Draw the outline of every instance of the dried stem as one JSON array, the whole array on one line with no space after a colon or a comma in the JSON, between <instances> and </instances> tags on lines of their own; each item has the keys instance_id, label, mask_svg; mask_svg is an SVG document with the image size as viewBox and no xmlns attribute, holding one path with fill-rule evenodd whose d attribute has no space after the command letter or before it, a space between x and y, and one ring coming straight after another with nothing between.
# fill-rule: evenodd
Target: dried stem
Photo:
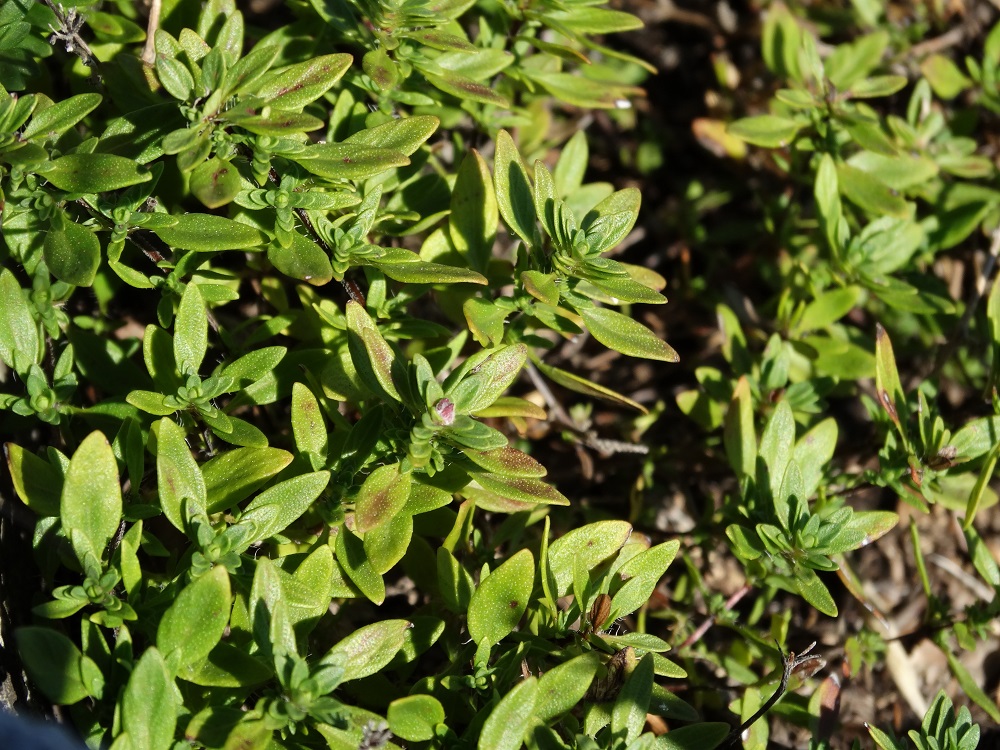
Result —
<instances>
[{"instance_id":1,"label":"dried stem","mask_svg":"<svg viewBox=\"0 0 1000 750\"><path fill-rule=\"evenodd\" d=\"M702 622L694 632L681 644L680 648L685 648L689 647L701 639L704 635L717 621L717 616L713 615ZM724 611L728 611L734 608L751 589L750 584L745 584L727 599L724 605Z\"/></svg>"},{"instance_id":2,"label":"dried stem","mask_svg":"<svg viewBox=\"0 0 1000 750\"><path fill-rule=\"evenodd\" d=\"M752 716L731 732L721 744L720 747L727 747L734 746L740 742L743 734L755 723L765 715L781 698L787 690L789 680L793 672L800 666L817 658L808 655L815 645L815 641L797 656L793 651L786 654L782 651L780 645L776 644L783 663L782 675L777 689L772 695Z\"/></svg>"},{"instance_id":3,"label":"dried stem","mask_svg":"<svg viewBox=\"0 0 1000 750\"><path fill-rule=\"evenodd\" d=\"M86 41L80 36L79 32L85 21L85 17L79 14L75 8L64 9L62 5L51 0L43 0L44 4L52 11L59 23L59 28L51 28L52 33L47 41L51 44L63 43L66 52L77 55L86 66L91 69L94 79L99 82L98 62Z\"/></svg>"},{"instance_id":4,"label":"dried stem","mask_svg":"<svg viewBox=\"0 0 1000 750\"><path fill-rule=\"evenodd\" d=\"M147 26L147 36L141 59L145 64L150 66L154 65L156 56L155 45L155 34L159 26L161 10L162 0L151 0Z\"/></svg>"}]
</instances>

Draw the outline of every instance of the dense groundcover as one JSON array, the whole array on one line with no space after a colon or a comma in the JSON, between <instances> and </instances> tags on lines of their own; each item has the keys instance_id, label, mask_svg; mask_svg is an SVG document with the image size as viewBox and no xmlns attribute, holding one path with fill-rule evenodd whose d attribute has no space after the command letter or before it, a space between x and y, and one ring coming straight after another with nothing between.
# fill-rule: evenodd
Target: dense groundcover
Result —
<instances>
[{"instance_id":1,"label":"dense groundcover","mask_svg":"<svg viewBox=\"0 0 1000 750\"><path fill-rule=\"evenodd\" d=\"M729 747L970 749L996 742L1000 713L1000 519L995 471L1000 453L1000 6L993 0L603 3L599 0L378 0L7 2L0 5L0 560L2 706L59 720L92 748L426 748L630 750Z\"/></svg>"}]
</instances>

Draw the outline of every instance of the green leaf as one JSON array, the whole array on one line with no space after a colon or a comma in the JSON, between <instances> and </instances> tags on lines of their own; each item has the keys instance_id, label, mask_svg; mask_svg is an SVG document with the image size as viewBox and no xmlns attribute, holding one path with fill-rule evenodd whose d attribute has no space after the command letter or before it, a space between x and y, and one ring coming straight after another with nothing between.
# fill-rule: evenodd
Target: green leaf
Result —
<instances>
[{"instance_id":1,"label":"green leaf","mask_svg":"<svg viewBox=\"0 0 1000 750\"><path fill-rule=\"evenodd\" d=\"M591 334L600 342L606 346L627 355L669 362L678 362L679 358L676 352L646 327L625 315L606 308L593 307L579 310Z\"/></svg>"},{"instance_id":2,"label":"green leaf","mask_svg":"<svg viewBox=\"0 0 1000 750\"><path fill-rule=\"evenodd\" d=\"M148 170L131 159L116 155L95 153L87 154L82 153L62 156L47 164L40 172L51 184L60 189L72 193L97 193L116 190L148 181L152 176Z\"/></svg>"},{"instance_id":3,"label":"green leaf","mask_svg":"<svg viewBox=\"0 0 1000 750\"><path fill-rule=\"evenodd\" d=\"M876 392L880 404L887 412L901 434L905 435L905 431L900 417L899 410L905 408L905 399L896 366L891 340L881 324L876 324Z\"/></svg>"},{"instance_id":4,"label":"green leaf","mask_svg":"<svg viewBox=\"0 0 1000 750\"><path fill-rule=\"evenodd\" d=\"M100 243L93 231L65 217L61 228L51 228L46 234L43 246L44 258L49 269L58 280L77 286L89 286L93 283L100 263L101 255Z\"/></svg>"},{"instance_id":5,"label":"green leaf","mask_svg":"<svg viewBox=\"0 0 1000 750\"><path fill-rule=\"evenodd\" d=\"M470 331L477 342L486 347L494 347L501 343L504 333L504 323L508 313L498 305L494 304L491 300L479 297L469 297L463 304L463 312Z\"/></svg>"},{"instance_id":6,"label":"green leaf","mask_svg":"<svg viewBox=\"0 0 1000 750\"><path fill-rule=\"evenodd\" d=\"M178 714L177 695L174 682L159 651L154 647L148 647L130 674L121 702L121 713L122 729L128 734L132 747L153 750L167 750L173 746L175 726Z\"/></svg>"},{"instance_id":7,"label":"green leaf","mask_svg":"<svg viewBox=\"0 0 1000 750\"><path fill-rule=\"evenodd\" d=\"M90 553L98 560L117 530L122 514L122 499L117 466L112 449L106 437L100 431L95 431L85 438L73 455L66 471L60 505L60 517L63 528L69 532L73 547L80 562L85 564L85 554Z\"/></svg>"},{"instance_id":8,"label":"green leaf","mask_svg":"<svg viewBox=\"0 0 1000 750\"><path fill-rule=\"evenodd\" d=\"M472 577L467 571L445 547L439 547L436 554L436 563L437 585L446 607L457 614L462 614L466 613L474 591L474 583Z\"/></svg>"},{"instance_id":9,"label":"green leaf","mask_svg":"<svg viewBox=\"0 0 1000 750\"><path fill-rule=\"evenodd\" d=\"M175 407L167 405L165 402L166 397L162 393L142 390L135 390L126 395L126 402L139 409L155 416L169 416L174 414L177 410Z\"/></svg>"},{"instance_id":10,"label":"green leaf","mask_svg":"<svg viewBox=\"0 0 1000 750\"><path fill-rule=\"evenodd\" d=\"M269 375L281 361L287 353L287 348L279 346L256 348L224 367L222 373L224 377L231 378L239 388L245 387Z\"/></svg>"},{"instance_id":11,"label":"green leaf","mask_svg":"<svg viewBox=\"0 0 1000 750\"><path fill-rule=\"evenodd\" d=\"M536 703L533 714L535 718L546 723L572 709L582 700L601 665L596 653L591 651L575 657L546 671L539 679Z\"/></svg>"},{"instance_id":12,"label":"green leaf","mask_svg":"<svg viewBox=\"0 0 1000 750\"><path fill-rule=\"evenodd\" d=\"M547 473L545 467L527 454L512 447L507 446L499 449L483 452L468 449L463 451L464 455L480 467L500 476L513 477L538 478L544 477Z\"/></svg>"},{"instance_id":13,"label":"green leaf","mask_svg":"<svg viewBox=\"0 0 1000 750\"><path fill-rule=\"evenodd\" d=\"M846 90L867 76L879 66L890 40L888 33L882 30L860 37L849 43L838 45L827 59L824 66L826 75L837 90Z\"/></svg>"},{"instance_id":14,"label":"green leaf","mask_svg":"<svg viewBox=\"0 0 1000 750\"><path fill-rule=\"evenodd\" d=\"M329 179L362 180L410 163L409 157L399 151L344 142L314 145L294 154L290 154L288 158L298 163L309 172L318 176Z\"/></svg>"},{"instance_id":15,"label":"green leaf","mask_svg":"<svg viewBox=\"0 0 1000 750\"><path fill-rule=\"evenodd\" d=\"M803 332L817 329L826 328L840 319L854 308L860 298L861 288L852 286L824 292L816 296L805 308L796 326L796 330Z\"/></svg>"},{"instance_id":16,"label":"green leaf","mask_svg":"<svg viewBox=\"0 0 1000 750\"><path fill-rule=\"evenodd\" d=\"M405 639L405 632L413 626L409 621L400 619L387 619L360 628L336 644L320 661L321 665L341 662L344 668L343 682L359 679L375 674L388 664L402 647Z\"/></svg>"},{"instance_id":17,"label":"green leaf","mask_svg":"<svg viewBox=\"0 0 1000 750\"><path fill-rule=\"evenodd\" d=\"M894 75L884 75L863 79L850 86L846 93L852 98L871 98L891 96L904 88L907 83L906 77Z\"/></svg>"},{"instance_id":18,"label":"green leaf","mask_svg":"<svg viewBox=\"0 0 1000 750\"><path fill-rule=\"evenodd\" d=\"M721 745L731 731L730 725L722 722L705 722L688 726L671 729L668 733L657 738L656 750L713 750Z\"/></svg>"},{"instance_id":19,"label":"green leaf","mask_svg":"<svg viewBox=\"0 0 1000 750\"><path fill-rule=\"evenodd\" d=\"M217 208L231 203L242 188L242 181L238 171L230 161L214 157L195 168L190 177L190 188L192 193L202 204L211 209Z\"/></svg>"},{"instance_id":20,"label":"green leaf","mask_svg":"<svg viewBox=\"0 0 1000 750\"><path fill-rule=\"evenodd\" d=\"M355 499L355 520L357 531L363 533L384 524L401 511L406 504L410 491L412 474L401 470L400 464L394 463L377 467L364 481Z\"/></svg>"},{"instance_id":21,"label":"green leaf","mask_svg":"<svg viewBox=\"0 0 1000 750\"><path fill-rule=\"evenodd\" d=\"M423 71L428 82L440 90L457 98L462 101L472 101L507 108L510 104L506 97L497 92L487 84L439 67L437 73Z\"/></svg>"},{"instance_id":22,"label":"green leaf","mask_svg":"<svg viewBox=\"0 0 1000 750\"><path fill-rule=\"evenodd\" d=\"M764 548L760 539L756 532L752 530L736 524L731 524L726 529L726 534L738 556L746 560L757 560L764 552Z\"/></svg>"},{"instance_id":23,"label":"green leaf","mask_svg":"<svg viewBox=\"0 0 1000 750\"><path fill-rule=\"evenodd\" d=\"M187 66L177 59L158 54L156 62L157 77L165 90L173 97L182 102L186 102L193 97L195 82Z\"/></svg>"},{"instance_id":24,"label":"green leaf","mask_svg":"<svg viewBox=\"0 0 1000 750\"><path fill-rule=\"evenodd\" d=\"M855 511L844 525L841 534L845 536L855 537L859 540L850 549L854 549L870 544L883 536L898 524L899 516L893 511Z\"/></svg>"},{"instance_id":25,"label":"green leaf","mask_svg":"<svg viewBox=\"0 0 1000 750\"><path fill-rule=\"evenodd\" d=\"M197 284L186 284L175 319L173 344L174 360L182 376L197 374L207 350L208 318L206 305Z\"/></svg>"},{"instance_id":26,"label":"green leaf","mask_svg":"<svg viewBox=\"0 0 1000 750\"><path fill-rule=\"evenodd\" d=\"M322 616L329 611L331 599L330 594L330 583L333 578L336 566L332 548L327 544L321 544L305 557L291 575L279 569L278 573L289 621L300 638L305 638Z\"/></svg>"},{"instance_id":27,"label":"green leaf","mask_svg":"<svg viewBox=\"0 0 1000 750\"><path fill-rule=\"evenodd\" d=\"M840 164L836 166L839 188L846 198L859 207L877 216L891 216L899 218L907 218L910 214L909 204L901 197L897 195L884 183L875 176L846 164Z\"/></svg>"},{"instance_id":28,"label":"green leaf","mask_svg":"<svg viewBox=\"0 0 1000 750\"><path fill-rule=\"evenodd\" d=\"M549 16L570 30L583 34L607 34L643 28L643 23L641 19L629 13L602 8L573 6L571 10L565 11L552 12Z\"/></svg>"},{"instance_id":29,"label":"green leaf","mask_svg":"<svg viewBox=\"0 0 1000 750\"><path fill-rule=\"evenodd\" d=\"M329 471L318 471L288 479L273 486L263 492L249 503L238 521L238 525L244 526L249 525L252 530L250 541L264 540L283 531L303 514L312 504L329 483L330 475Z\"/></svg>"},{"instance_id":30,"label":"green leaf","mask_svg":"<svg viewBox=\"0 0 1000 750\"><path fill-rule=\"evenodd\" d=\"M268 260L279 271L289 277L304 281L315 286L325 285L335 276L329 257L326 252L315 243L297 232L292 232L291 241L287 247L278 242L269 243L267 254Z\"/></svg>"},{"instance_id":31,"label":"green leaf","mask_svg":"<svg viewBox=\"0 0 1000 750\"><path fill-rule=\"evenodd\" d=\"M364 71L382 92L387 92L397 87L401 79L401 74L398 66L383 49L378 48L367 51L362 59L362 66Z\"/></svg>"},{"instance_id":32,"label":"green leaf","mask_svg":"<svg viewBox=\"0 0 1000 750\"><path fill-rule=\"evenodd\" d=\"M37 140L48 140L57 138L75 125L100 104L103 98L100 94L88 93L69 97L43 110L37 112L21 133L21 138L28 141Z\"/></svg>"},{"instance_id":33,"label":"green leaf","mask_svg":"<svg viewBox=\"0 0 1000 750\"><path fill-rule=\"evenodd\" d=\"M173 674L204 659L219 642L229 621L231 604L230 582L227 570L222 566L215 566L212 570L198 578L181 590L161 619L156 633L156 647L164 656L168 669Z\"/></svg>"},{"instance_id":34,"label":"green leaf","mask_svg":"<svg viewBox=\"0 0 1000 750\"><path fill-rule=\"evenodd\" d=\"M556 590L552 592L555 597L565 596L569 591L572 584L574 566L579 553L582 565L588 570L592 570L619 550L625 544L632 532L632 527L627 521L600 521L573 530L551 543L548 553L549 566L556 583Z\"/></svg>"},{"instance_id":35,"label":"green leaf","mask_svg":"<svg viewBox=\"0 0 1000 750\"><path fill-rule=\"evenodd\" d=\"M519 502L566 506L570 504L567 498L550 485L537 479L522 477L513 477L494 474L481 474L477 473L472 476L482 488L496 495Z\"/></svg>"},{"instance_id":36,"label":"green leaf","mask_svg":"<svg viewBox=\"0 0 1000 750\"><path fill-rule=\"evenodd\" d=\"M388 150L410 156L436 131L441 121L436 117L428 115L420 115L394 119L372 128L367 128L356 133L347 138L345 143L355 144Z\"/></svg>"},{"instance_id":37,"label":"green leaf","mask_svg":"<svg viewBox=\"0 0 1000 750\"><path fill-rule=\"evenodd\" d=\"M795 582L799 593L806 601L818 611L831 617L837 617L838 609L827 587L822 582L815 571L809 568L802 567L795 571Z\"/></svg>"},{"instance_id":38,"label":"green leaf","mask_svg":"<svg viewBox=\"0 0 1000 750\"><path fill-rule=\"evenodd\" d=\"M731 123L727 129L729 134L754 145L769 148L780 148L789 145L803 125L798 121L773 115L759 115L741 119Z\"/></svg>"},{"instance_id":39,"label":"green leaf","mask_svg":"<svg viewBox=\"0 0 1000 750\"><path fill-rule=\"evenodd\" d=\"M59 516L60 508L63 480L59 473L47 462L13 443L4 443L8 468L15 491L20 499L39 516Z\"/></svg>"},{"instance_id":40,"label":"green leaf","mask_svg":"<svg viewBox=\"0 0 1000 750\"><path fill-rule=\"evenodd\" d=\"M519 750L522 746L538 697L538 678L531 676L515 685L492 710L483 725L477 746L478 750Z\"/></svg>"},{"instance_id":41,"label":"green leaf","mask_svg":"<svg viewBox=\"0 0 1000 750\"><path fill-rule=\"evenodd\" d=\"M977 680L962 663L951 649L943 648L944 652L950 668L963 692L966 696L972 700L995 722L1000 723L1000 710L990 696L985 693Z\"/></svg>"},{"instance_id":42,"label":"green leaf","mask_svg":"<svg viewBox=\"0 0 1000 750\"><path fill-rule=\"evenodd\" d=\"M187 446L185 431L168 417L160 421L157 436L157 478L160 504L168 520L180 531L187 532L187 523L191 514L205 511L207 496L206 484L198 465Z\"/></svg>"},{"instance_id":43,"label":"green leaf","mask_svg":"<svg viewBox=\"0 0 1000 750\"><path fill-rule=\"evenodd\" d=\"M570 73L546 72L536 72L525 69L526 74L554 97L578 107L586 109L627 109L631 107L631 100L645 96L644 90L638 87L616 84L606 81L598 81Z\"/></svg>"},{"instance_id":44,"label":"green leaf","mask_svg":"<svg viewBox=\"0 0 1000 750\"><path fill-rule=\"evenodd\" d=\"M641 192L635 188L627 188L615 192L596 205L584 218L583 227L587 234L587 241L594 252L605 252L614 248L625 238L632 229L637 219L641 202Z\"/></svg>"},{"instance_id":45,"label":"green leaf","mask_svg":"<svg viewBox=\"0 0 1000 750\"><path fill-rule=\"evenodd\" d=\"M526 610L534 582L535 563L531 550L522 549L492 572L479 586L473 595L468 607L468 626L470 635L477 644L488 643L494 646L514 630Z\"/></svg>"},{"instance_id":46,"label":"green leaf","mask_svg":"<svg viewBox=\"0 0 1000 750\"><path fill-rule=\"evenodd\" d=\"M838 431L836 420L828 417L815 426L799 439L795 446L793 454L793 459L801 469L805 496L810 497L815 493L823 474L826 465L832 457L836 447Z\"/></svg>"},{"instance_id":47,"label":"green leaf","mask_svg":"<svg viewBox=\"0 0 1000 750\"><path fill-rule=\"evenodd\" d=\"M92 695L83 677L83 661L88 660L71 640L61 633L47 627L20 627L15 634L18 651L31 682L52 702L59 705L72 705Z\"/></svg>"},{"instance_id":48,"label":"green leaf","mask_svg":"<svg viewBox=\"0 0 1000 750\"><path fill-rule=\"evenodd\" d=\"M14 275L7 268L0 268L0 360L19 373L25 376L31 364L39 362L39 342L38 327L31 315L31 309Z\"/></svg>"},{"instance_id":49,"label":"green leaf","mask_svg":"<svg viewBox=\"0 0 1000 750\"><path fill-rule=\"evenodd\" d=\"M390 731L396 736L407 741L416 742L430 740L435 737L435 726L445 723L445 712L439 701L431 696L416 694L397 699L389 704L387 715Z\"/></svg>"},{"instance_id":50,"label":"green leaf","mask_svg":"<svg viewBox=\"0 0 1000 750\"><path fill-rule=\"evenodd\" d=\"M170 246L178 249L205 252L212 252L224 250L249 250L263 246L267 240L262 232L248 225L219 216L193 213L170 216L172 221L169 225L151 227L152 231Z\"/></svg>"},{"instance_id":51,"label":"green leaf","mask_svg":"<svg viewBox=\"0 0 1000 750\"><path fill-rule=\"evenodd\" d=\"M878 120L851 112L842 112L838 114L837 119L855 142L864 149L885 156L891 157L897 155L897 149L884 132Z\"/></svg>"},{"instance_id":52,"label":"green leaf","mask_svg":"<svg viewBox=\"0 0 1000 750\"><path fill-rule=\"evenodd\" d=\"M335 541L336 558L349 578L367 598L376 604L381 604L385 598L385 586L382 577L374 568L367 558L362 541L347 526L342 524L338 529Z\"/></svg>"},{"instance_id":53,"label":"green leaf","mask_svg":"<svg viewBox=\"0 0 1000 750\"><path fill-rule=\"evenodd\" d=\"M632 743L642 731L650 701L653 679L653 655L647 653L639 662L628 676L614 703L611 720L612 735L628 743Z\"/></svg>"},{"instance_id":54,"label":"green leaf","mask_svg":"<svg viewBox=\"0 0 1000 750\"><path fill-rule=\"evenodd\" d=\"M230 688L246 688L263 683L273 678L273 670L263 663L258 656L251 656L243 647L239 647L223 641L213 648L206 659L198 664L181 669L177 677L198 686Z\"/></svg>"},{"instance_id":55,"label":"green leaf","mask_svg":"<svg viewBox=\"0 0 1000 750\"><path fill-rule=\"evenodd\" d=\"M987 488L988 484L992 478L1000 453L1000 444L996 444L987 455L975 484L970 492L965 511L965 517L963 521L963 529L967 530L973 528L973 524Z\"/></svg>"},{"instance_id":56,"label":"green leaf","mask_svg":"<svg viewBox=\"0 0 1000 750\"><path fill-rule=\"evenodd\" d=\"M496 137L494 168L494 182L496 198L499 212L507 226L529 247L534 246L534 240L536 216L532 189L524 163L511 137L505 130L501 130Z\"/></svg>"},{"instance_id":57,"label":"green leaf","mask_svg":"<svg viewBox=\"0 0 1000 750\"><path fill-rule=\"evenodd\" d=\"M656 545L628 560L616 573L619 579L627 582L613 595L608 622L630 614L648 602L659 581L675 557L679 548L679 542L675 540Z\"/></svg>"},{"instance_id":58,"label":"green leaf","mask_svg":"<svg viewBox=\"0 0 1000 750\"><path fill-rule=\"evenodd\" d=\"M768 469L772 497L777 499L792 453L795 440L795 423L792 411L788 401L783 399L777 405L762 433L758 454L764 461ZM799 498L800 502L806 498Z\"/></svg>"},{"instance_id":59,"label":"green leaf","mask_svg":"<svg viewBox=\"0 0 1000 750\"><path fill-rule=\"evenodd\" d=\"M990 548L977 533L973 527L963 529L969 551L969 557L980 576L988 585L995 587L1000 586L1000 568Z\"/></svg>"},{"instance_id":60,"label":"green leaf","mask_svg":"<svg viewBox=\"0 0 1000 750\"><path fill-rule=\"evenodd\" d=\"M230 95L235 95L243 93L253 93L260 84L262 76L269 71L270 67L281 51L280 45L259 43L232 66L227 71L222 88Z\"/></svg>"},{"instance_id":61,"label":"green leaf","mask_svg":"<svg viewBox=\"0 0 1000 750\"><path fill-rule=\"evenodd\" d=\"M487 163L477 151L473 150L462 159L452 192L448 230L452 243L457 251L468 259L468 263L473 270L484 273L492 253L499 217L499 210L496 193Z\"/></svg>"},{"instance_id":62,"label":"green leaf","mask_svg":"<svg viewBox=\"0 0 1000 750\"><path fill-rule=\"evenodd\" d=\"M259 113L253 107L249 107L244 110L237 108L226 112L226 118L229 122L254 134L261 135L279 137L314 131L323 127L323 121L309 114L266 108Z\"/></svg>"},{"instance_id":63,"label":"green leaf","mask_svg":"<svg viewBox=\"0 0 1000 750\"><path fill-rule=\"evenodd\" d=\"M338 81L349 68L353 58L348 54L341 53L319 56L304 62L289 66L279 71L271 73L264 77L255 89L254 96L264 100L272 107L285 110L298 110L322 96Z\"/></svg>"},{"instance_id":64,"label":"green leaf","mask_svg":"<svg viewBox=\"0 0 1000 750\"><path fill-rule=\"evenodd\" d=\"M425 283L436 284L474 283L484 285L488 283L486 278L476 271L460 267L434 263L418 260L407 262L385 262L376 258L372 263L387 276L393 280L408 283L421 284Z\"/></svg>"},{"instance_id":65,"label":"green leaf","mask_svg":"<svg viewBox=\"0 0 1000 750\"><path fill-rule=\"evenodd\" d=\"M938 164L929 158L907 154L896 154L888 156L867 151L860 151L849 159L849 164L864 171L875 175L891 189L901 191L918 188L937 176L940 170Z\"/></svg>"},{"instance_id":66,"label":"green leaf","mask_svg":"<svg viewBox=\"0 0 1000 750\"><path fill-rule=\"evenodd\" d=\"M364 545L365 553L375 571L382 575L388 571L405 556L413 535L413 518L404 510L392 517L386 522L366 532L364 536Z\"/></svg>"},{"instance_id":67,"label":"green leaf","mask_svg":"<svg viewBox=\"0 0 1000 750\"><path fill-rule=\"evenodd\" d=\"M732 400L724 420L724 441L726 453L731 466L740 478L754 476L756 471L757 443L753 417L753 408L748 379L744 376L741 376L734 391Z\"/></svg>"},{"instance_id":68,"label":"green leaf","mask_svg":"<svg viewBox=\"0 0 1000 750\"><path fill-rule=\"evenodd\" d=\"M382 337L374 323L363 307L352 300L347 303L346 315L348 330L352 335L348 338L352 358L362 379L369 388L376 393L383 392L389 397L397 401L402 400L393 383L391 372L395 354Z\"/></svg>"},{"instance_id":69,"label":"green leaf","mask_svg":"<svg viewBox=\"0 0 1000 750\"><path fill-rule=\"evenodd\" d=\"M929 82L936 95L942 99L949 100L956 97L972 84L971 80L963 74L956 64L947 56L940 54L933 54L926 58L920 65L920 71Z\"/></svg>"},{"instance_id":70,"label":"green leaf","mask_svg":"<svg viewBox=\"0 0 1000 750\"><path fill-rule=\"evenodd\" d=\"M957 460L972 460L987 454L991 448L1000 443L1000 416L991 416L971 420L954 434L950 442L955 449Z\"/></svg>"},{"instance_id":71,"label":"green leaf","mask_svg":"<svg viewBox=\"0 0 1000 750\"><path fill-rule=\"evenodd\" d=\"M515 344L490 351L488 355L478 361L466 377L446 393L455 405L456 413L461 414L473 413L488 407L500 397L518 376L527 358L527 347L523 344Z\"/></svg>"},{"instance_id":72,"label":"green leaf","mask_svg":"<svg viewBox=\"0 0 1000 750\"><path fill-rule=\"evenodd\" d=\"M319 404L311 390L302 383L295 382L292 389L291 420L295 444L298 451L307 457L313 470L318 470L326 464L328 444L328 434Z\"/></svg>"}]
</instances>

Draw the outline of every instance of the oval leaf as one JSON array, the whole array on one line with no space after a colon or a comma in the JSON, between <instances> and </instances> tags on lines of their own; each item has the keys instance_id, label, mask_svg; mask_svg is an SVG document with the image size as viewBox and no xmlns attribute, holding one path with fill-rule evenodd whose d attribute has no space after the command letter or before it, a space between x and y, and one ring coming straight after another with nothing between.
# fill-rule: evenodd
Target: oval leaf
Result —
<instances>
[{"instance_id":1,"label":"oval leaf","mask_svg":"<svg viewBox=\"0 0 1000 750\"><path fill-rule=\"evenodd\" d=\"M60 157L47 165L40 172L51 184L62 190L72 193L100 193L146 182L151 179L151 172L131 159L109 154L91 153L93 154L71 154Z\"/></svg>"},{"instance_id":2,"label":"oval leaf","mask_svg":"<svg viewBox=\"0 0 1000 750\"><path fill-rule=\"evenodd\" d=\"M72 221L67 218L62 229L51 229L46 235L43 247L45 261L53 275L61 281L77 286L90 286L93 282L99 266L101 256L99 240L93 231Z\"/></svg>"},{"instance_id":3,"label":"oval leaf","mask_svg":"<svg viewBox=\"0 0 1000 750\"><path fill-rule=\"evenodd\" d=\"M200 510L204 512L207 500L207 488L201 472L186 443L186 435L183 429L168 417L160 421L157 436L157 479L160 505L170 523L183 532L187 527L185 509L190 513Z\"/></svg>"},{"instance_id":4,"label":"oval leaf","mask_svg":"<svg viewBox=\"0 0 1000 750\"><path fill-rule=\"evenodd\" d=\"M63 527L71 533L71 541L81 563L85 562L82 555L88 550L99 560L103 551L117 530L122 515L122 499L117 466L113 452L107 439L100 431L95 431L84 440L71 458L66 474L61 497L60 514Z\"/></svg>"},{"instance_id":5,"label":"oval leaf","mask_svg":"<svg viewBox=\"0 0 1000 750\"><path fill-rule=\"evenodd\" d=\"M378 467L366 478L355 499L355 520L357 531L363 533L384 524L403 509L409 496L412 473L402 473L398 463Z\"/></svg>"},{"instance_id":6,"label":"oval leaf","mask_svg":"<svg viewBox=\"0 0 1000 750\"><path fill-rule=\"evenodd\" d=\"M328 664L343 660L344 672L342 681L356 680L376 673L386 666L403 646L406 631L413 626L409 621L400 619L377 622L360 628L336 644L321 660L320 664Z\"/></svg>"},{"instance_id":7,"label":"oval leaf","mask_svg":"<svg viewBox=\"0 0 1000 750\"><path fill-rule=\"evenodd\" d=\"M205 658L219 642L228 623L230 614L230 584L228 572L224 566L216 566L209 572L193 581L181 591L161 619L156 636L156 647L163 654L168 667L175 674L182 668L195 664Z\"/></svg>"},{"instance_id":8,"label":"oval leaf","mask_svg":"<svg viewBox=\"0 0 1000 750\"><path fill-rule=\"evenodd\" d=\"M534 581L534 559L530 550L522 549L494 571L482 582L473 595L468 610L468 625L470 635L477 644L485 642L496 644L516 627L527 607Z\"/></svg>"},{"instance_id":9,"label":"oval leaf","mask_svg":"<svg viewBox=\"0 0 1000 750\"><path fill-rule=\"evenodd\" d=\"M390 731L399 738L413 742L426 741L434 738L436 725L445 722L445 712L439 701L431 696L418 694L408 696L395 700L389 705L387 715Z\"/></svg>"}]
</instances>

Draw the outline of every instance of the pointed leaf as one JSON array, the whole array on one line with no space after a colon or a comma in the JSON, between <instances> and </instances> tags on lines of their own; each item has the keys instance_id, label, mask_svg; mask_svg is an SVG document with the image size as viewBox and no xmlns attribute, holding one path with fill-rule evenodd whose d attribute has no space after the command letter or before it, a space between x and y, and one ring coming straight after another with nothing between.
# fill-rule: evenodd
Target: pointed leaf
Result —
<instances>
[{"instance_id":1,"label":"pointed leaf","mask_svg":"<svg viewBox=\"0 0 1000 750\"><path fill-rule=\"evenodd\" d=\"M533 246L536 216L532 189L524 163L510 135L502 129L496 137L496 148L494 164L494 185L499 212L507 226L529 247Z\"/></svg>"},{"instance_id":2,"label":"pointed leaf","mask_svg":"<svg viewBox=\"0 0 1000 750\"><path fill-rule=\"evenodd\" d=\"M321 664L334 663L341 660L345 669L342 681L356 680L376 673L386 666L403 646L406 632L412 625L410 621L399 619L391 619L374 623L360 628L336 644L321 660Z\"/></svg>"},{"instance_id":3,"label":"pointed leaf","mask_svg":"<svg viewBox=\"0 0 1000 750\"><path fill-rule=\"evenodd\" d=\"M669 345L658 338L651 330L625 315L608 309L596 308L583 308L579 311L592 335L605 346L627 355L669 362L679 362L678 354Z\"/></svg>"},{"instance_id":4,"label":"pointed leaf","mask_svg":"<svg viewBox=\"0 0 1000 750\"><path fill-rule=\"evenodd\" d=\"M127 733L134 747L152 750L167 750L173 746L175 725L177 720L178 707L174 683L161 654L155 647L150 647L143 654L131 672L121 702L122 729Z\"/></svg>"},{"instance_id":5,"label":"pointed leaf","mask_svg":"<svg viewBox=\"0 0 1000 750\"><path fill-rule=\"evenodd\" d=\"M190 512L205 511L207 496L206 484L201 471L186 443L186 435L183 429L169 418L165 418L160 421L157 436L157 479L160 504L168 520L179 530L183 532L187 531L189 519L185 517L185 507Z\"/></svg>"},{"instance_id":6,"label":"pointed leaf","mask_svg":"<svg viewBox=\"0 0 1000 750\"><path fill-rule=\"evenodd\" d=\"M182 375L197 373L204 358L207 348L208 319L206 305L197 284L188 284L184 291L175 320L173 346L175 362Z\"/></svg>"},{"instance_id":7,"label":"pointed leaf","mask_svg":"<svg viewBox=\"0 0 1000 750\"><path fill-rule=\"evenodd\" d=\"M468 614L469 634L476 643L497 644L515 628L526 610L534 582L535 565L531 550L522 549L490 574L476 590L469 605Z\"/></svg>"}]
</instances>

